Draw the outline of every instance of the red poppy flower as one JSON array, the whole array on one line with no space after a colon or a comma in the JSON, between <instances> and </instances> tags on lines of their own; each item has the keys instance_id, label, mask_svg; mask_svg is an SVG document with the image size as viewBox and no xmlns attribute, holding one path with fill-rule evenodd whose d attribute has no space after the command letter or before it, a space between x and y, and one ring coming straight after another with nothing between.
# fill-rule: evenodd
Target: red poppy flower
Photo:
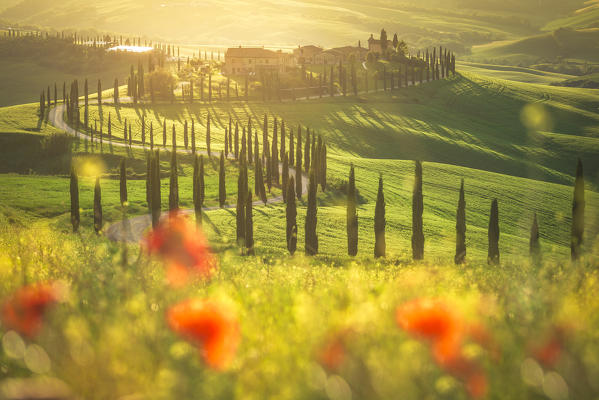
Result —
<instances>
[{"instance_id":1,"label":"red poppy flower","mask_svg":"<svg viewBox=\"0 0 599 400\"><path fill-rule=\"evenodd\" d=\"M2 307L2 321L7 327L16 331L27 337L33 337L38 334L42 326L43 320L43 316L48 307L56 303L60 299L60 294L56 285L49 283L35 283L18 289L10 298L6 300Z\"/></svg>"},{"instance_id":2,"label":"red poppy flower","mask_svg":"<svg viewBox=\"0 0 599 400\"><path fill-rule=\"evenodd\" d=\"M233 359L240 340L240 333L237 319L231 312L221 305L211 300L192 299L173 306L168 310L167 320L171 329L191 342L200 347L202 357L207 365L218 370L225 369Z\"/></svg>"},{"instance_id":3,"label":"red poppy flower","mask_svg":"<svg viewBox=\"0 0 599 400\"><path fill-rule=\"evenodd\" d=\"M317 358L321 365L331 371L337 371L345 361L347 354L346 343L348 335L351 333L350 330L342 330L330 336L319 350L318 353Z\"/></svg>"},{"instance_id":4,"label":"red poppy flower","mask_svg":"<svg viewBox=\"0 0 599 400\"><path fill-rule=\"evenodd\" d=\"M171 284L179 286L187 282L190 277L194 275L204 279L209 278L216 268L216 258L212 253L206 239L199 229L179 212L173 212L169 218L162 219L157 228L146 234L145 245L150 254L157 254L164 260L168 267L167 272L167 278Z\"/></svg>"},{"instance_id":5,"label":"red poppy flower","mask_svg":"<svg viewBox=\"0 0 599 400\"><path fill-rule=\"evenodd\" d=\"M472 397L477 398L485 395L487 386L486 377L481 367L475 362L466 358L462 354L462 344L466 335L470 331L461 317L444 302L430 299L417 299L399 306L396 312L396 319L399 326L406 331L411 334L429 341L434 358L438 365L457 378L465 382L468 391ZM482 328L478 327L472 330L478 336L473 339L484 339Z\"/></svg>"},{"instance_id":6,"label":"red poppy flower","mask_svg":"<svg viewBox=\"0 0 599 400\"><path fill-rule=\"evenodd\" d=\"M555 366L561 357L563 351L563 347L567 334L566 328L562 326L554 326L545 341L539 346L533 349L532 353L535 359L545 366L551 368Z\"/></svg>"}]
</instances>

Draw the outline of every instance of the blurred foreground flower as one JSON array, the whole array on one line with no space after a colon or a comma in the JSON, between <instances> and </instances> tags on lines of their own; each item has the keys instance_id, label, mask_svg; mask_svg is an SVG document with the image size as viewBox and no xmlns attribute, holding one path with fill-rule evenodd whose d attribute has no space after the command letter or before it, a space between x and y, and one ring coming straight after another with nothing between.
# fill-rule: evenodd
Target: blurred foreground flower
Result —
<instances>
[{"instance_id":1,"label":"blurred foreground flower","mask_svg":"<svg viewBox=\"0 0 599 400\"><path fill-rule=\"evenodd\" d=\"M346 329L336 332L329 336L322 346L319 349L317 355L317 359L321 365L330 371L337 371L344 362L347 357L347 348L346 343L351 332L350 330Z\"/></svg>"},{"instance_id":2,"label":"blurred foreground flower","mask_svg":"<svg viewBox=\"0 0 599 400\"><path fill-rule=\"evenodd\" d=\"M35 283L20 288L9 298L4 303L2 307L2 321L7 327L16 331L27 337L33 337L37 335L42 327L43 320L43 316L46 310L64 297L64 287L57 283Z\"/></svg>"},{"instance_id":3,"label":"blurred foreground flower","mask_svg":"<svg viewBox=\"0 0 599 400\"><path fill-rule=\"evenodd\" d=\"M157 228L149 232L145 238L145 246L150 254L157 254L167 263L167 278L170 284L177 286L183 285L193 276L208 279L217 267L216 260L203 233L191 222L185 216L178 212L172 212L168 218L163 218Z\"/></svg>"},{"instance_id":4,"label":"blurred foreground flower","mask_svg":"<svg viewBox=\"0 0 599 400\"><path fill-rule=\"evenodd\" d=\"M556 325L551 328L549 333L541 344L533 347L532 352L533 357L540 363L546 367L551 368L555 367L563 352L564 343L568 335L568 330L566 326Z\"/></svg>"},{"instance_id":5,"label":"blurred foreground flower","mask_svg":"<svg viewBox=\"0 0 599 400\"><path fill-rule=\"evenodd\" d=\"M484 372L479 364L465 357L462 353L462 345L466 336L473 332L475 341L489 340L488 335L481 326L476 325L476 329L471 330L462 318L452 308L442 301L430 299L418 299L406 303L398 307L396 313L396 319L400 328L413 335L429 341L434 358L438 365L454 376L464 381L467 389L472 397L479 398L485 395L487 391L487 381Z\"/></svg>"},{"instance_id":6,"label":"blurred foreground flower","mask_svg":"<svg viewBox=\"0 0 599 400\"><path fill-rule=\"evenodd\" d=\"M191 342L199 346L205 363L212 368L219 370L225 369L233 359L240 341L239 325L236 316L224 306L211 300L191 299L178 304L170 308L167 313L168 323L171 329Z\"/></svg>"}]
</instances>

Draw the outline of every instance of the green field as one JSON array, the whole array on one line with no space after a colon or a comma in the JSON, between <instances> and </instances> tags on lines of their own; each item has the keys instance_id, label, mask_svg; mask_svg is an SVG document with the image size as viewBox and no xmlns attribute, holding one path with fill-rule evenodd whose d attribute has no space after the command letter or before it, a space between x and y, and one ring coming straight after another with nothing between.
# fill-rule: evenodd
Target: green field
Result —
<instances>
[{"instance_id":1,"label":"green field","mask_svg":"<svg viewBox=\"0 0 599 400\"><path fill-rule=\"evenodd\" d=\"M251 117L260 142L263 113L283 119L295 130L298 124L320 133L329 145L329 178L331 189L320 196L319 221L322 253L333 256L343 255L345 211L343 192L338 189L347 178L350 163L356 164L357 184L360 195L360 254L370 258L373 246L372 223L378 173L383 173L386 188L389 252L394 257L409 259L411 182L413 178L413 159L424 160L426 253L429 260L448 260L454 238L455 212L460 179L466 179L470 254L473 260L485 260L486 232L491 198L498 198L501 212L502 250L509 258L526 254L529 228L534 211L539 215L544 248L552 257L563 258L568 252L572 176L576 157L581 157L586 168L588 233L591 238L599 231L598 163L599 145L599 115L593 110L599 99L595 92L513 82L467 73L456 78L392 92L366 95L356 104L351 97L287 103L259 103L167 104L150 107L103 104L102 111L105 122L110 112L115 140L120 141L123 120L133 121L133 137L138 144L141 133L138 119L145 112L147 122L159 127L167 119L167 146L170 142L172 122L176 127L179 145L183 142L183 120L195 119L198 147L204 148L205 125L208 111L212 119L212 149L218 152L222 148L224 128L230 116L244 124ZM58 160L55 164L64 177L49 177L47 170L31 161L29 168L17 149L25 147L18 142L33 135L20 134L28 130L26 121L37 124L34 105L14 107L0 114L4 122L5 140L11 139L2 171L23 173L30 170L38 176L4 175L3 185L14 189L6 192L3 202L16 215L15 209L34 216L54 217L66 225L68 163ZM132 214L145 213L144 153L140 149L127 154L120 146L109 146L106 140L102 148L83 142L75 144L72 157L102 156L108 172L115 176L119 158L128 155L132 171L140 178L131 182ZM277 238L284 234L284 204L274 204L256 210L255 225L258 252L278 255L286 245ZM234 234L234 213L229 210L209 212L209 232L213 241L227 246ZM107 221L119 220L118 180L105 179ZM181 191L182 205L191 208L191 159L183 156ZM216 168L208 169L208 198L214 205L217 191ZM227 172L228 197L232 202L236 194L236 169L232 164ZM91 188L83 196L84 220L91 220ZM63 189L51 197L36 191L38 187ZM29 202L20 202L13 192L30 193ZM301 203L298 219L301 233L306 204ZM100 119L97 105L91 105L89 119ZM162 128L156 128L155 143L162 143ZM163 169L168 172L167 155L163 154ZM21 115L17 124L8 115ZM42 122L42 133L48 129ZM167 195L166 185L161 194Z\"/></svg>"},{"instance_id":2,"label":"green field","mask_svg":"<svg viewBox=\"0 0 599 400\"><path fill-rule=\"evenodd\" d=\"M105 136L102 144L74 138L69 151L53 152L52 139L61 132L38 115L35 103L0 108L0 298L4 298L27 281L65 280L70 292L67 300L48 313L41 335L31 340L3 330L0 348L0 399L40 386L45 395L67 391L81 399L169 399L357 399L422 398L471 399L459 373L435 362L428 345L397 326L394 310L403 303L418 298L438 298L463 319L464 327L482 325L490 336L485 340L465 338L461 355L484 373L490 398L594 399L597 395L599 306L597 301L599 238L599 91L548 85L568 77L524 68L464 63L455 77L391 91L293 102L239 102L89 105L90 121L112 119L112 142ZM156 145L162 149L162 122L167 121L167 148L161 150L162 208L166 212L172 124L176 127L178 147L183 146L183 122L194 120L198 148L204 150L207 115L211 115L212 152L219 154L229 117L245 126L249 118L261 144L263 116L268 115L271 137L273 118L284 119L287 129L307 128L323 137L328 147L327 191L318 191L318 256L304 257L305 194L298 203L298 252L290 257L285 248L285 204L255 205L253 212L256 257L241 257L235 239L237 221L234 208L206 211L202 227L218 257L218 271L211 280L176 289L167 285L163 265L135 243L115 243L93 232L93 177L100 171L105 228L120 221L118 166L124 156L128 162L129 216L146 215L145 178L147 149L120 147L124 120L131 121L134 144L141 144L140 116L153 125ZM194 346L170 331L164 317L171 305L189 298L209 298L227 305L239 321L241 341L231 366L223 372L206 367ZM585 257L576 263L569 260L574 173L578 156L585 164ZM412 262L411 243L414 160L423 160L425 256L422 262ZM359 250L357 257L347 257L345 190L350 164L354 164L358 194ZM374 261L374 212L379 174L385 179L387 258ZM455 266L456 209L461 178L466 190L467 264ZM71 234L68 172L72 162L80 167L81 232ZM487 266L489 210L494 197L499 203L501 265ZM192 208L192 156L179 154L180 206ZM564 330L556 363L546 364L535 355L556 329ZM206 161L206 206L217 205L218 181L217 160L214 156ZM322 362L322 348L341 334L344 360L334 369ZM534 212L539 218L542 259L529 258L529 235ZM238 163L229 159L226 164L227 204L236 203ZM269 197L278 196L281 190L274 187ZM250 169L250 188L255 175Z\"/></svg>"}]
</instances>

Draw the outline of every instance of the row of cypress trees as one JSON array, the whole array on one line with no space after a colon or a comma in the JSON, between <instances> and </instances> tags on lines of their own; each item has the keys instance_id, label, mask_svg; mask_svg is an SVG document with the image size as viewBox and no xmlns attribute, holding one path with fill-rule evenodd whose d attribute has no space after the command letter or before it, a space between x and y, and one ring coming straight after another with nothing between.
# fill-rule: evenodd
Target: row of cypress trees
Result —
<instances>
[{"instance_id":1,"label":"row of cypress trees","mask_svg":"<svg viewBox=\"0 0 599 400\"><path fill-rule=\"evenodd\" d=\"M248 170L244 151L239 169L236 211L236 240L246 255L254 255L252 201L252 193L248 184ZM580 158L577 164L572 211L571 240L571 258L576 261L582 253L584 230L584 211L585 207L583 166ZM412 255L414 260L421 260L424 256L422 165L421 161L416 161L412 203ZM158 224L161 212L160 173L159 150L147 153L146 198L152 217L153 228ZM317 179L315 168L311 167L309 178L307 209L305 225L305 254L314 255L318 253L316 189ZM358 232L357 195L355 183L355 168L351 164L347 189L347 232L348 254L355 257L358 252ZM289 175L286 190L286 239L288 251L293 255L297 248L297 221L295 176ZM454 259L455 264L464 264L466 257L466 206L464 184L461 180L456 219L456 249ZM385 257L386 250L385 233L385 200L383 190L383 179L380 175L374 221L375 240L374 257ZM500 259L499 242L500 237L498 200L492 199L488 230L488 264L493 265L499 264ZM200 223L205 194L203 157L201 155L194 158L193 197L196 220ZM80 224L79 197L78 178L74 168L71 168L70 188L71 208L71 221L73 232L77 232ZM171 152L171 164L169 198L169 210L176 210L179 206L178 179L176 151ZM94 227L96 234L102 230L102 212L100 178L96 177L94 189ZM538 220L535 212L531 228L529 246L530 256L540 257L539 229ZM126 162L123 158L120 167L120 196L121 206L125 208L127 201ZM226 198L225 185L224 151L220 158L219 185L219 205L223 206ZM257 186L265 186L256 173Z\"/></svg>"},{"instance_id":2,"label":"row of cypress trees","mask_svg":"<svg viewBox=\"0 0 599 400\"><path fill-rule=\"evenodd\" d=\"M574 261L579 258L582 252L582 248L584 232L584 179L582 161L578 159L575 182L572 211L571 240L571 257ZM415 161L415 175L412 199L412 256L414 260L422 260L424 256L423 207L422 174L422 165L421 161ZM353 256L357 255L358 249L358 221L356 207L356 200L355 173L353 163L350 168L347 190L347 231L348 255ZM456 217L456 249L454 259L455 264L463 264L466 259L466 207L464 182L462 178L460 189ZM385 257L385 203L383 189L383 180L381 175L379 182L374 221L375 241L374 257ZM500 259L499 242L500 235L498 199L493 199L491 203L488 230L488 264L493 265L499 264ZM529 247L529 254L535 258L540 257L539 227L536 213L534 213L530 232Z\"/></svg>"}]
</instances>

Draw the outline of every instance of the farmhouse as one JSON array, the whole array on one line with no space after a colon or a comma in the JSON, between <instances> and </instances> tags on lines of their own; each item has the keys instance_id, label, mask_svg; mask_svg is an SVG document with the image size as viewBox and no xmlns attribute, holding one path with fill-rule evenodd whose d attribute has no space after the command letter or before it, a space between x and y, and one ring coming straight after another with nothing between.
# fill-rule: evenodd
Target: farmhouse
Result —
<instances>
[{"instance_id":1,"label":"farmhouse","mask_svg":"<svg viewBox=\"0 0 599 400\"><path fill-rule=\"evenodd\" d=\"M375 39L372 33L369 39L368 38L369 51L375 53L382 53L382 49L383 43L380 39ZM393 44L391 40L387 40L386 48L392 48Z\"/></svg>"},{"instance_id":2,"label":"farmhouse","mask_svg":"<svg viewBox=\"0 0 599 400\"><path fill-rule=\"evenodd\" d=\"M368 50L359 46L344 46L330 49L323 51L315 56L314 59L315 64L323 64L325 65L336 64L340 62L344 63L348 62L351 56L353 55L357 61L364 61L368 52Z\"/></svg>"},{"instance_id":3,"label":"farmhouse","mask_svg":"<svg viewBox=\"0 0 599 400\"><path fill-rule=\"evenodd\" d=\"M223 72L228 75L242 75L253 74L264 71L283 72L295 65L295 59L289 54L278 51L274 51L261 48L245 48L241 47L227 49L225 56L225 64L223 68Z\"/></svg>"},{"instance_id":4,"label":"farmhouse","mask_svg":"<svg viewBox=\"0 0 599 400\"><path fill-rule=\"evenodd\" d=\"M323 51L322 47L311 45L305 46L300 46L292 51L295 59L298 64L315 64L315 56Z\"/></svg>"}]
</instances>

